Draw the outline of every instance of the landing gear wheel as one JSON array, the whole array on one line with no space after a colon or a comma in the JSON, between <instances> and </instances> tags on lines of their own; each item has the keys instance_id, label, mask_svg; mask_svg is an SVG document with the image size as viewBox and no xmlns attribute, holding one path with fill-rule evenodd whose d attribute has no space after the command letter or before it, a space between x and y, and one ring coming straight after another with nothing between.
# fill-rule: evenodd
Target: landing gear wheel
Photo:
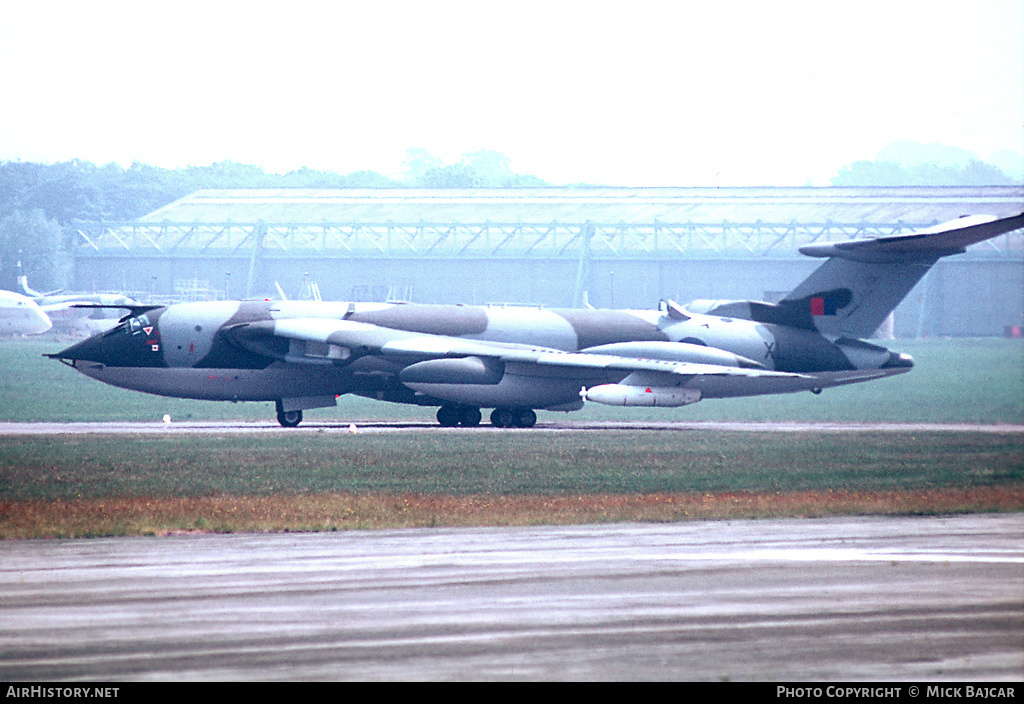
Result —
<instances>
[{"instance_id":1,"label":"landing gear wheel","mask_svg":"<svg viewBox=\"0 0 1024 704\"><path fill-rule=\"evenodd\" d=\"M536 424L537 418L536 413L530 409L521 409L514 412L515 417L514 422L516 427L525 428L531 428Z\"/></svg>"},{"instance_id":2,"label":"landing gear wheel","mask_svg":"<svg viewBox=\"0 0 1024 704\"><path fill-rule=\"evenodd\" d=\"M439 408L436 415L439 424L443 427L454 427L459 424L460 416L460 408L450 405L444 405Z\"/></svg>"},{"instance_id":3,"label":"landing gear wheel","mask_svg":"<svg viewBox=\"0 0 1024 704\"><path fill-rule=\"evenodd\" d=\"M277 419L281 426L290 428L298 426L303 418L302 410L284 411L282 401L277 401L276 404Z\"/></svg>"},{"instance_id":4,"label":"landing gear wheel","mask_svg":"<svg viewBox=\"0 0 1024 704\"><path fill-rule=\"evenodd\" d=\"M503 408L495 408L490 415L490 421L493 426L503 428L512 427L515 419L511 409Z\"/></svg>"},{"instance_id":5,"label":"landing gear wheel","mask_svg":"<svg viewBox=\"0 0 1024 704\"><path fill-rule=\"evenodd\" d=\"M481 411L477 408L473 407L464 407L459 410L459 424L465 427L474 427L479 425L482 419Z\"/></svg>"}]
</instances>

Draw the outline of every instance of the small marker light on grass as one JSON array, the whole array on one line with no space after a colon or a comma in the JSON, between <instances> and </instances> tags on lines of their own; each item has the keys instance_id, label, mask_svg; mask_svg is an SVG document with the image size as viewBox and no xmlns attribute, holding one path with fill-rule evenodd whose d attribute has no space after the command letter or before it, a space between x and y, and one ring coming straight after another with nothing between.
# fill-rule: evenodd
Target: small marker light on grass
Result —
<instances>
[{"instance_id":1,"label":"small marker light on grass","mask_svg":"<svg viewBox=\"0 0 1024 704\"><path fill-rule=\"evenodd\" d=\"M171 417L168 413L163 416L163 421L166 425L167 424L171 423Z\"/></svg>"}]
</instances>

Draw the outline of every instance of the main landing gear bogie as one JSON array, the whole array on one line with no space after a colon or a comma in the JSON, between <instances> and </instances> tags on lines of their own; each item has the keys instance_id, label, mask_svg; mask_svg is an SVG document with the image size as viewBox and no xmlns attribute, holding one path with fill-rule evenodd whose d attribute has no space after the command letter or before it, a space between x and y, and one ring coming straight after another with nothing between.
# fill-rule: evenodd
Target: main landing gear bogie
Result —
<instances>
[{"instance_id":1,"label":"main landing gear bogie","mask_svg":"<svg viewBox=\"0 0 1024 704\"><path fill-rule=\"evenodd\" d=\"M437 422L443 427L454 427L458 426L469 427L479 426L482 420L481 409L471 406L443 405L437 411ZM536 413L531 409L496 408L490 415L490 425L501 428L529 428L535 426L537 419Z\"/></svg>"},{"instance_id":2,"label":"main landing gear bogie","mask_svg":"<svg viewBox=\"0 0 1024 704\"><path fill-rule=\"evenodd\" d=\"M471 427L479 425L482 419L482 415L479 408L467 406L444 405L440 407L437 413L437 419L440 425L444 427L455 427L461 425L465 427Z\"/></svg>"},{"instance_id":3,"label":"main landing gear bogie","mask_svg":"<svg viewBox=\"0 0 1024 704\"><path fill-rule=\"evenodd\" d=\"M536 413L531 409L522 409L496 408L490 415L491 424L496 427L505 428L528 428L532 427L536 424L537 418Z\"/></svg>"}]
</instances>

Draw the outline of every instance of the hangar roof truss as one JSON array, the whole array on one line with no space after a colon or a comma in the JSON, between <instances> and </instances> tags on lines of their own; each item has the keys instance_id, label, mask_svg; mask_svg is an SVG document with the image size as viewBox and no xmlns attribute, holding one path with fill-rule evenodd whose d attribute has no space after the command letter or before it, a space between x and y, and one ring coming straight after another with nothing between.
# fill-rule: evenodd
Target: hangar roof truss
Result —
<instances>
[{"instance_id":1,"label":"hangar roof truss","mask_svg":"<svg viewBox=\"0 0 1024 704\"><path fill-rule=\"evenodd\" d=\"M133 222L79 223L78 254L182 256L260 254L270 256L407 257L498 257L578 258L583 251L594 257L794 256L799 246L905 233L969 214L1014 215L1024 209L1024 187L980 187L972 188L869 188L485 189L201 190ZM1006 253L1023 249L1019 231L984 244L986 251Z\"/></svg>"}]
</instances>

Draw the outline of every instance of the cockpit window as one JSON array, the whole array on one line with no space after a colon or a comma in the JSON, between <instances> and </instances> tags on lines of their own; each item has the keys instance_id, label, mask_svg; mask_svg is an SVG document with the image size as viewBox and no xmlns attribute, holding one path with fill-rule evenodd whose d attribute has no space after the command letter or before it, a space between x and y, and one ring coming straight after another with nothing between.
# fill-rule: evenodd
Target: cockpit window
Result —
<instances>
[{"instance_id":1,"label":"cockpit window","mask_svg":"<svg viewBox=\"0 0 1024 704\"><path fill-rule=\"evenodd\" d=\"M128 333L130 329L127 321L119 324L104 333L104 337L110 337L115 335L124 333Z\"/></svg>"},{"instance_id":2,"label":"cockpit window","mask_svg":"<svg viewBox=\"0 0 1024 704\"><path fill-rule=\"evenodd\" d=\"M127 323L132 334L137 334L143 331L146 327L150 325L149 318L145 315L140 315L140 316L129 319Z\"/></svg>"},{"instance_id":3,"label":"cockpit window","mask_svg":"<svg viewBox=\"0 0 1024 704\"><path fill-rule=\"evenodd\" d=\"M118 334L126 334L137 335L145 332L148 336L152 330L153 325L150 321L147 315L144 314L139 316L131 318L120 323L104 333L104 337L109 337Z\"/></svg>"}]
</instances>

